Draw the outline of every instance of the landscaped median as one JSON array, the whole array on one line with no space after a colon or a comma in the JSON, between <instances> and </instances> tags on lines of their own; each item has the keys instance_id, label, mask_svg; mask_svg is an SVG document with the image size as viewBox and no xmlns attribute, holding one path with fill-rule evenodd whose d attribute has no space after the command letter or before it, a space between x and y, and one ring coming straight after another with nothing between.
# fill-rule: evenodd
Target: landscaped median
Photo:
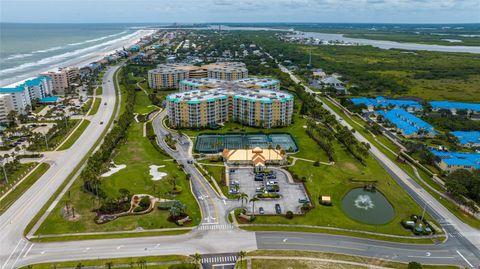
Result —
<instances>
[{"instance_id":1,"label":"landscaped median","mask_svg":"<svg viewBox=\"0 0 480 269\"><path fill-rule=\"evenodd\" d=\"M83 133L90 123L90 121L84 119L68 137L57 149L58 150L65 150L71 147Z\"/></svg>"},{"instance_id":2,"label":"landscaped median","mask_svg":"<svg viewBox=\"0 0 480 269\"><path fill-rule=\"evenodd\" d=\"M87 116L95 115L97 113L102 101L102 99L98 97L97 96L94 100L93 104L88 113Z\"/></svg>"},{"instance_id":3,"label":"landscaped median","mask_svg":"<svg viewBox=\"0 0 480 269\"><path fill-rule=\"evenodd\" d=\"M156 268L160 269L177 268L192 269L196 268L191 257L176 255L172 255L168 256L150 256L130 258L102 259L97 259L74 261L48 263L34 264L27 266L21 268L24 269L40 269L63 268L80 268L84 267L95 268L116 268L120 267L125 268Z\"/></svg>"},{"instance_id":4,"label":"landscaped median","mask_svg":"<svg viewBox=\"0 0 480 269\"><path fill-rule=\"evenodd\" d=\"M397 262L381 259L367 257L332 253L307 251L277 250L258 250L246 253L244 257L237 263L236 268L254 268L271 269L294 268L314 269L329 268L393 268L402 269L413 268L448 269L459 268L458 266L450 265L422 265L412 262L411 263ZM418 264L418 268L413 266Z\"/></svg>"},{"instance_id":5,"label":"landscaped median","mask_svg":"<svg viewBox=\"0 0 480 269\"><path fill-rule=\"evenodd\" d=\"M19 182L17 186L9 192L9 190L4 190L9 193L2 193L2 198L0 201L0 214L3 214L17 199L20 196L31 186L47 171L50 165L46 163L41 163L34 169L36 170L31 171L29 175L20 182ZM30 164L33 165L35 164Z\"/></svg>"}]
</instances>

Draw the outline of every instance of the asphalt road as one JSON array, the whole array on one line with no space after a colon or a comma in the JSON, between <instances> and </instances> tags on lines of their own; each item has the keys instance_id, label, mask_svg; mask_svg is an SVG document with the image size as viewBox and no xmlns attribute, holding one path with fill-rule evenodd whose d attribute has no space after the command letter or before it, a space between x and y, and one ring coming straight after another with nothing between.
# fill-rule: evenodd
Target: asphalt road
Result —
<instances>
[{"instance_id":1,"label":"asphalt road","mask_svg":"<svg viewBox=\"0 0 480 269\"><path fill-rule=\"evenodd\" d=\"M107 103L107 105L101 105L97 113L89 119L91 122L75 144L67 150L51 155L51 159L47 160L51 165L50 169L31 186L5 213L0 216L0 259L1 269L13 267L20 257L22 250L26 251L26 247L27 242L23 236L24 229L37 213L60 186L93 146L106 127L109 120L113 114L116 98L113 83L113 75L118 66L107 70L104 76L102 98L102 103Z\"/></svg>"}]
</instances>

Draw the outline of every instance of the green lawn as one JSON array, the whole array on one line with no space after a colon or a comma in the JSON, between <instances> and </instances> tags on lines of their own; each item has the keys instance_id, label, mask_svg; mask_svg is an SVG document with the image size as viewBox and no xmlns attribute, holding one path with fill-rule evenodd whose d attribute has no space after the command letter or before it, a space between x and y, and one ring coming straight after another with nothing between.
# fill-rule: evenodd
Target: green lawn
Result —
<instances>
[{"instance_id":1,"label":"green lawn","mask_svg":"<svg viewBox=\"0 0 480 269\"><path fill-rule=\"evenodd\" d=\"M27 163L23 164L19 164L19 168L14 172L8 175L8 179L10 185L17 181L21 179L23 174L24 174L36 165L36 163ZM0 182L3 184L0 184L0 192L2 191L6 191L8 188L4 185L4 181L5 179L3 169L0 169Z\"/></svg>"},{"instance_id":2,"label":"green lawn","mask_svg":"<svg viewBox=\"0 0 480 269\"><path fill-rule=\"evenodd\" d=\"M184 172L166 156L160 153L155 149L147 138L142 136L142 123L132 123L127 134L127 143L121 146L114 159L116 164L124 164L128 166L109 177L103 178L102 183L102 188L108 196L117 197L119 188L128 188L132 194L149 194L159 197L180 200L187 205L187 212L194 221L189 225L197 225L201 218L198 206L190 190L189 183L185 178ZM60 210L64 205L65 196L37 231L37 234L56 234L82 232L131 230L141 227L145 229L172 228L179 227L175 224L167 221L168 212L155 209L152 213L140 216L127 216L102 225L95 224L93 220L96 213L91 211L96 202L93 197L82 190L82 182L76 181L70 189L72 205L81 216L80 220L76 222L65 221L60 214ZM166 165L159 170L165 172L170 176L179 175L178 185L184 190L175 197L164 194L172 188L166 180L152 181L149 172L149 165Z\"/></svg>"},{"instance_id":3,"label":"green lawn","mask_svg":"<svg viewBox=\"0 0 480 269\"><path fill-rule=\"evenodd\" d=\"M101 96L103 93L103 87L102 86L98 86L98 88L96 90L96 94L97 96Z\"/></svg>"},{"instance_id":4,"label":"green lawn","mask_svg":"<svg viewBox=\"0 0 480 269\"><path fill-rule=\"evenodd\" d=\"M130 268L147 268L146 266L141 266L141 261L150 262L161 262L170 263L170 264L150 266L148 268L167 268L174 262L182 262L187 263L191 262L191 258L187 256L173 255L168 256L149 256L130 258L103 259L95 259L75 261L62 262L48 263L34 264L30 266L21 267L24 269L40 269L63 268L75 268L81 263L83 267L86 266L106 266L107 263L112 263L112 268L114 268L118 265L126 265Z\"/></svg>"},{"instance_id":5,"label":"green lawn","mask_svg":"<svg viewBox=\"0 0 480 269\"><path fill-rule=\"evenodd\" d=\"M142 91L137 91L136 94L135 105L134 109L135 113L142 114L146 114L154 110L156 108L153 106L151 106L151 104L150 100L146 94Z\"/></svg>"},{"instance_id":6,"label":"green lawn","mask_svg":"<svg viewBox=\"0 0 480 269\"><path fill-rule=\"evenodd\" d=\"M46 163L41 163L39 167L38 167L20 184L11 192L5 197L1 200L0 207L0 214L3 214L16 200L19 197L31 186L49 169L50 165ZM29 167L36 165L32 163L30 163L26 166ZM2 189L3 191L3 186Z\"/></svg>"},{"instance_id":7,"label":"green lawn","mask_svg":"<svg viewBox=\"0 0 480 269\"><path fill-rule=\"evenodd\" d=\"M61 146L58 150L65 150L71 147L82 134L88 126L90 122L89 120L83 120L82 122L74 132Z\"/></svg>"},{"instance_id":8,"label":"green lawn","mask_svg":"<svg viewBox=\"0 0 480 269\"><path fill-rule=\"evenodd\" d=\"M95 100L93 104L93 106L89 112L88 114L89 116L91 115L95 115L97 113L102 101L102 99L98 97L96 98L95 99Z\"/></svg>"},{"instance_id":9,"label":"green lawn","mask_svg":"<svg viewBox=\"0 0 480 269\"><path fill-rule=\"evenodd\" d=\"M261 256L286 257L293 257L300 258L305 257L323 259L333 260L354 262L362 264L366 267L370 265L390 268L407 269L408 267L407 263L378 259L367 257L341 254L324 252L306 251L276 250L257 250L247 253L247 256L253 256L257 257ZM284 259L280 260L267 260L259 258L251 260L254 269L256 264L262 267L260 268L273 268L271 269L287 268L359 268L358 266L354 267L352 265L349 267L344 264L331 265L325 267L324 264L316 264L292 259L288 260ZM422 268L429 269L440 268L444 269L453 268L459 268L458 266L448 265L428 265L422 264Z\"/></svg>"}]
</instances>

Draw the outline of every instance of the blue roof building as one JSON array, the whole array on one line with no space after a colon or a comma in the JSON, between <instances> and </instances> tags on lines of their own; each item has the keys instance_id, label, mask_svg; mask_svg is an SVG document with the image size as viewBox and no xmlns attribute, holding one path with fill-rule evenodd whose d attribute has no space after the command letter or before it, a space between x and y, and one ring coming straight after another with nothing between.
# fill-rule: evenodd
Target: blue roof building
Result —
<instances>
[{"instance_id":1,"label":"blue roof building","mask_svg":"<svg viewBox=\"0 0 480 269\"><path fill-rule=\"evenodd\" d=\"M450 133L455 136L459 141L459 142L462 146L469 147L480 147L480 132L478 131L456 131Z\"/></svg>"},{"instance_id":2,"label":"blue roof building","mask_svg":"<svg viewBox=\"0 0 480 269\"><path fill-rule=\"evenodd\" d=\"M15 87L10 87L0 88L0 93L6 94L13 93L21 93L25 91L23 84L22 84Z\"/></svg>"},{"instance_id":3,"label":"blue roof building","mask_svg":"<svg viewBox=\"0 0 480 269\"><path fill-rule=\"evenodd\" d=\"M480 169L480 153L462 152L446 152L435 150L430 151L441 160L438 163L438 165L441 169L445 171L450 172L460 169L466 169L471 171Z\"/></svg>"},{"instance_id":4,"label":"blue roof building","mask_svg":"<svg viewBox=\"0 0 480 269\"><path fill-rule=\"evenodd\" d=\"M351 98L352 103L356 105L365 104L370 111L376 108L403 108L410 111L419 111L423 109L421 104L419 102L411 100L403 100L391 99L387 99L383 97L371 98L359 97L361 98Z\"/></svg>"},{"instance_id":5,"label":"blue roof building","mask_svg":"<svg viewBox=\"0 0 480 269\"><path fill-rule=\"evenodd\" d=\"M400 108L396 108L389 111L377 111L376 113L384 117L384 119L389 121L396 126L397 129L401 132L403 136L408 137L422 137L427 136L432 137L436 135L436 133L431 125L424 121L418 118L412 114Z\"/></svg>"},{"instance_id":6,"label":"blue roof building","mask_svg":"<svg viewBox=\"0 0 480 269\"><path fill-rule=\"evenodd\" d=\"M453 102L445 101L431 101L430 104L432 106L432 110L436 111L440 109L447 109L453 112L454 114L458 110L466 110L477 113L480 113L480 104L472 103Z\"/></svg>"}]
</instances>

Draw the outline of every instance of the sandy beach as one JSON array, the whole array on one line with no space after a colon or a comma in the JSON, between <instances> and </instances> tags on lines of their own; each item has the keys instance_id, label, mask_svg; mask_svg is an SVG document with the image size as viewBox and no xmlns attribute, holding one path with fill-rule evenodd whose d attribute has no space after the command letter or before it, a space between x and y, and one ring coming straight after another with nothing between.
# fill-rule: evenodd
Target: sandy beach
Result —
<instances>
[{"instance_id":1,"label":"sandy beach","mask_svg":"<svg viewBox=\"0 0 480 269\"><path fill-rule=\"evenodd\" d=\"M156 30L139 30L134 33L127 39L119 41L109 46L102 48L101 51L96 52L92 52L86 53L73 59L71 59L58 63L33 71L24 73L23 75L10 78L4 79L0 82L0 87L9 87L17 85L24 82L26 80L36 77L39 73L58 70L58 68L62 67L66 67L73 66L82 67L92 62L97 61L110 54L118 50L129 47L139 41L142 37L147 36L154 33Z\"/></svg>"}]
</instances>

